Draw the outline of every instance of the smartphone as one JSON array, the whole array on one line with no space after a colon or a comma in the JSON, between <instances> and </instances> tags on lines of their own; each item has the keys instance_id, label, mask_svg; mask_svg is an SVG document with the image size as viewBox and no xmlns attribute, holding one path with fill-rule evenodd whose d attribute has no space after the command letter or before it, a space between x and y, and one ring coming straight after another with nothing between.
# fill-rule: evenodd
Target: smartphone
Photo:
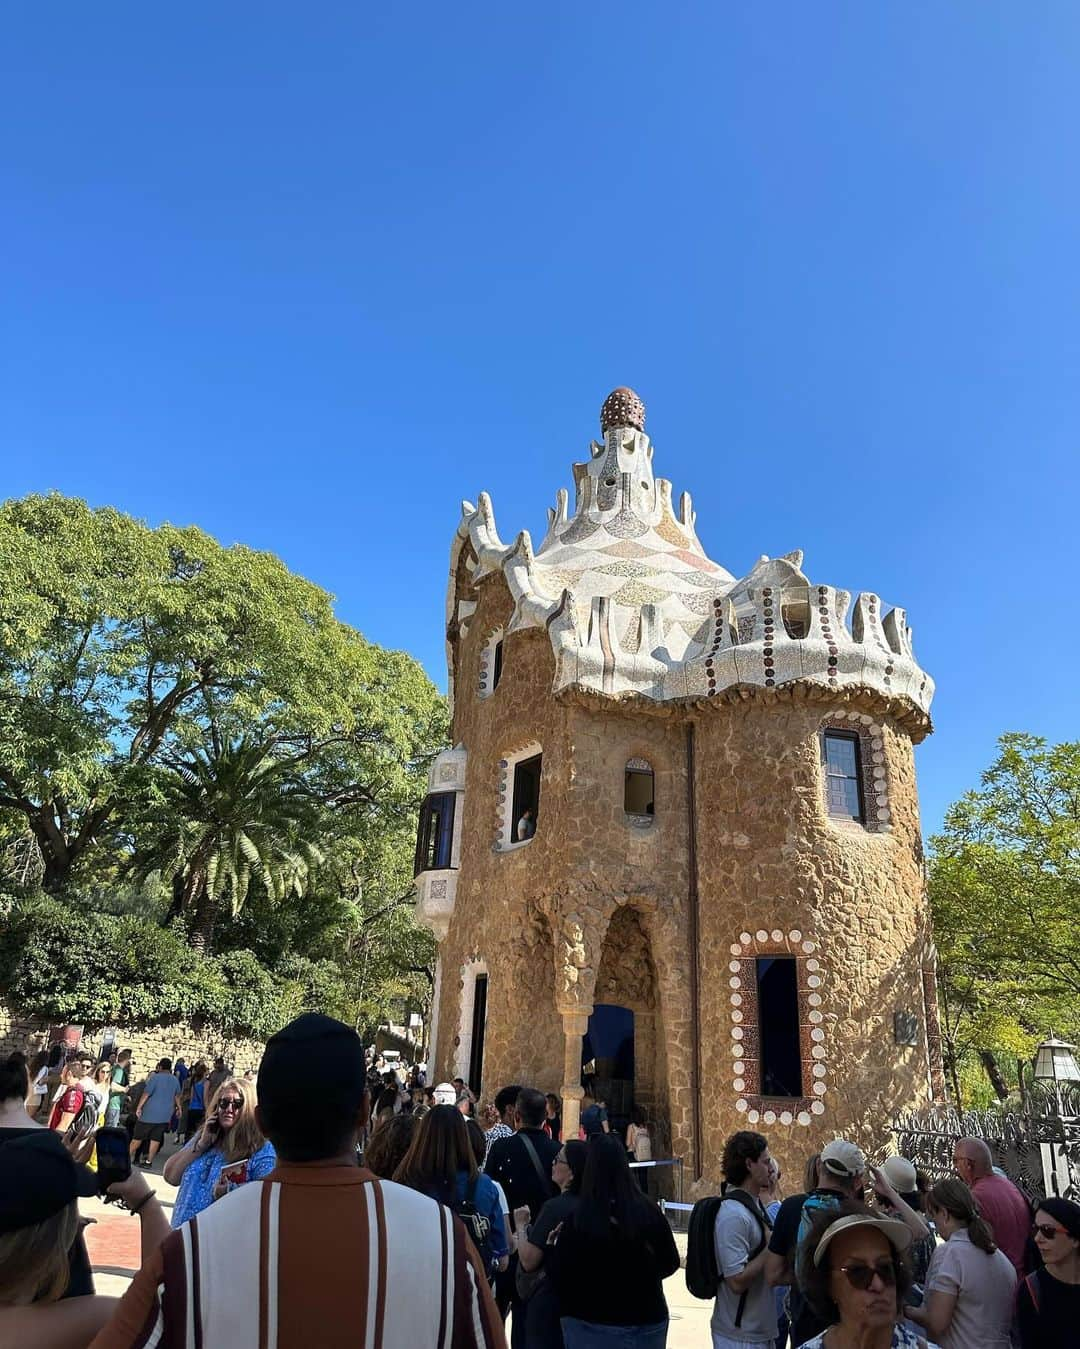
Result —
<instances>
[{"instance_id":1,"label":"smartphone","mask_svg":"<svg viewBox=\"0 0 1080 1349\"><path fill-rule=\"evenodd\" d=\"M131 1176L130 1144L126 1130L115 1127L104 1127L98 1129L95 1136L96 1158L99 1192L104 1194L111 1184L127 1180Z\"/></svg>"},{"instance_id":2,"label":"smartphone","mask_svg":"<svg viewBox=\"0 0 1080 1349\"><path fill-rule=\"evenodd\" d=\"M220 1178L225 1180L230 1191L247 1182L250 1158L246 1158L223 1167L220 1173Z\"/></svg>"}]
</instances>

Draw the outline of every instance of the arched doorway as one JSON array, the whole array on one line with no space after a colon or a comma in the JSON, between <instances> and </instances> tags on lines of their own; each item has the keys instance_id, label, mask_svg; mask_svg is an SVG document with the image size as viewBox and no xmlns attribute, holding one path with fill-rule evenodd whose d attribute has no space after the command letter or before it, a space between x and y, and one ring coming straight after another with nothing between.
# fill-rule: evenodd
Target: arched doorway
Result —
<instances>
[{"instance_id":1,"label":"arched doorway","mask_svg":"<svg viewBox=\"0 0 1080 1349\"><path fill-rule=\"evenodd\" d=\"M608 1103L613 1131L626 1125L635 1106L644 1112L653 1130L654 1143L664 1150L670 1147L665 1061L659 1027L659 1003L656 971L641 914L627 904L615 911L603 941L594 995L594 1009L583 1044L583 1062L588 1064L590 1052L596 1061L597 1086Z\"/></svg>"}]
</instances>

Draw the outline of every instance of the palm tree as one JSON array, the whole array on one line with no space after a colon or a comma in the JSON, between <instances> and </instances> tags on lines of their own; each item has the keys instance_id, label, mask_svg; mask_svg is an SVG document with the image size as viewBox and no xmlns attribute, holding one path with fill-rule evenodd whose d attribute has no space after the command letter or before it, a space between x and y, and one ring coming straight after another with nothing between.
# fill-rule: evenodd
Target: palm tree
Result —
<instances>
[{"instance_id":1,"label":"palm tree","mask_svg":"<svg viewBox=\"0 0 1080 1349\"><path fill-rule=\"evenodd\" d=\"M259 879L272 899L281 902L290 894L303 895L315 867L324 859L314 839L318 829L316 805L296 769L297 760L275 756L261 741L246 737L217 751L197 750L168 764L162 787L166 822L152 846L140 856L134 870L141 880L156 870L174 887L174 911L190 915L192 943L198 950L209 951L221 906L227 901L234 917L243 907L253 875Z\"/></svg>"}]
</instances>

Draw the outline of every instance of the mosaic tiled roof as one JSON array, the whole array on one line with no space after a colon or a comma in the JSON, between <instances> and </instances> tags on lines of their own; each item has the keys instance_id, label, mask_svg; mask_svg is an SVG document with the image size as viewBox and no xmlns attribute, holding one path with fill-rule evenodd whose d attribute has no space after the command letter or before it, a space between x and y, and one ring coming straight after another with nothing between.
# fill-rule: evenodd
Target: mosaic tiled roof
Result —
<instances>
[{"instance_id":1,"label":"mosaic tiled roof","mask_svg":"<svg viewBox=\"0 0 1080 1349\"><path fill-rule=\"evenodd\" d=\"M653 445L644 430L645 407L634 391L620 387L604 401L601 418L603 441L592 443L589 461L573 465L576 499L571 517L566 490L559 490L545 539L535 551L526 531L508 546L499 539L490 498L482 493L475 507L466 501L452 550L448 621L466 625L476 603L457 594L458 560L468 545L474 582L501 571L516 605L506 631L547 625L556 658L555 689L577 686L612 695L635 693L659 700L706 697L736 685L776 687L797 681L835 688L863 684L928 711L934 684L915 662L903 610L884 612L876 595L859 595L848 627L849 592L811 583L801 569L801 551L776 559L762 558L742 581L708 558L698 540L690 497L685 492L675 513L670 482L652 476Z\"/></svg>"}]
</instances>

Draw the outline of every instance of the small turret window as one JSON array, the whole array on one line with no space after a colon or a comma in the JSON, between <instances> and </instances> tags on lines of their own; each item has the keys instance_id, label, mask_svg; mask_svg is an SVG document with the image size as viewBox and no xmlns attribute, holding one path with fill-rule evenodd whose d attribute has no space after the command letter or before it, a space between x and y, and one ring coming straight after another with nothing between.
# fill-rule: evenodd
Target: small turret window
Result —
<instances>
[{"instance_id":1,"label":"small turret window","mask_svg":"<svg viewBox=\"0 0 1080 1349\"><path fill-rule=\"evenodd\" d=\"M826 787L826 802L829 816L862 822L865 818L863 801L859 738L857 733L826 730L822 734L823 755Z\"/></svg>"},{"instance_id":2,"label":"small turret window","mask_svg":"<svg viewBox=\"0 0 1080 1349\"><path fill-rule=\"evenodd\" d=\"M781 615L786 634L793 639L805 638L809 630L810 618L810 610L808 602L797 602L793 603L783 603L781 607Z\"/></svg>"},{"instance_id":3,"label":"small turret window","mask_svg":"<svg viewBox=\"0 0 1080 1349\"><path fill-rule=\"evenodd\" d=\"M481 649L479 657L478 686L478 693L481 698L487 698L497 689L503 670L503 629L497 629L488 636Z\"/></svg>"},{"instance_id":4,"label":"small turret window","mask_svg":"<svg viewBox=\"0 0 1080 1349\"><path fill-rule=\"evenodd\" d=\"M632 758L626 764L624 776L624 810L627 814L644 817L651 817L655 814L654 775L652 767L647 760L640 758Z\"/></svg>"}]
</instances>

